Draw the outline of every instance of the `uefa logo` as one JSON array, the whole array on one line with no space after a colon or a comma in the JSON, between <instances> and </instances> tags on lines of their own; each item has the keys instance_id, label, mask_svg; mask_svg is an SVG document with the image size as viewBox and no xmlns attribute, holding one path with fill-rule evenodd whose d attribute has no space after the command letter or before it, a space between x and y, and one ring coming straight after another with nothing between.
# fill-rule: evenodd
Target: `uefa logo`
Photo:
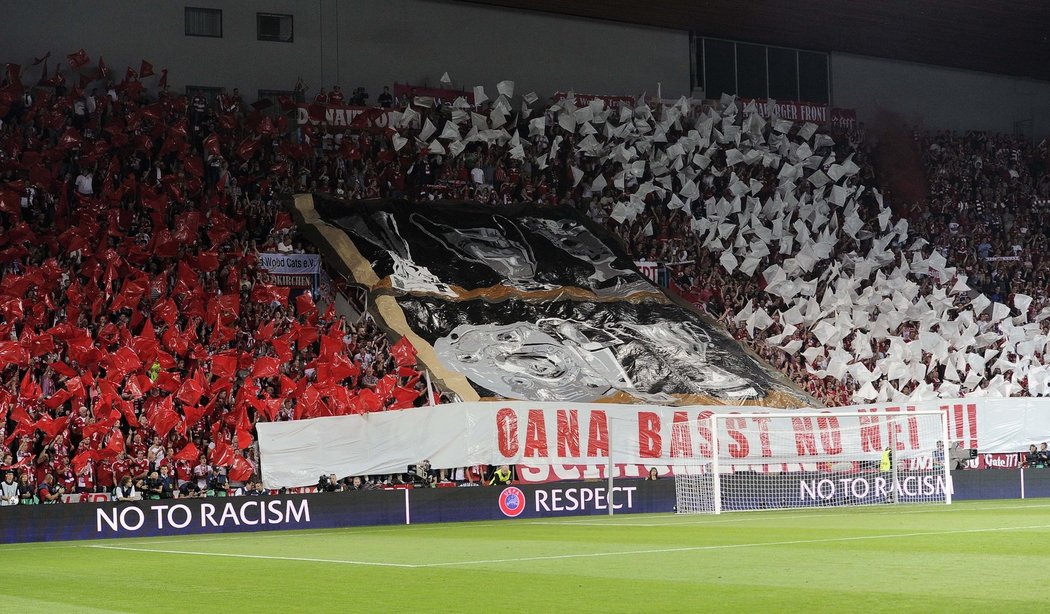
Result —
<instances>
[{"instance_id":1,"label":"uefa logo","mask_svg":"<svg viewBox=\"0 0 1050 614\"><path fill-rule=\"evenodd\" d=\"M501 493L499 499L499 506L502 513L508 517L517 517L524 511L526 502L524 491L516 487L507 487Z\"/></svg>"}]
</instances>

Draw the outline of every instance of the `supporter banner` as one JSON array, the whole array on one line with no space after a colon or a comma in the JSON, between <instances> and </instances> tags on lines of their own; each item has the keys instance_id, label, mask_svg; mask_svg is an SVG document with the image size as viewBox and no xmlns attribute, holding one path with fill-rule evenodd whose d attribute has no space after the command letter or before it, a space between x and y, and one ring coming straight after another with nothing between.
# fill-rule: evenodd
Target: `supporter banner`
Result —
<instances>
[{"instance_id":1,"label":"supporter banner","mask_svg":"<svg viewBox=\"0 0 1050 614\"><path fill-rule=\"evenodd\" d=\"M445 102L450 103L454 102L457 98L462 97L469 103L473 104L473 92L459 90L418 86L399 83L395 83L393 87L393 93L394 97L399 99L404 96L413 98L419 96L433 98Z\"/></svg>"},{"instance_id":2,"label":"supporter banner","mask_svg":"<svg viewBox=\"0 0 1050 614\"><path fill-rule=\"evenodd\" d=\"M590 94L572 93L577 105L582 106L589 104L592 100L602 100L608 108L618 109L622 105L633 107L635 102L635 98L631 96L596 95ZM553 102L557 102L566 98L570 95L565 92L556 92L552 97Z\"/></svg>"},{"instance_id":3,"label":"supporter banner","mask_svg":"<svg viewBox=\"0 0 1050 614\"><path fill-rule=\"evenodd\" d=\"M966 466L969 469L1017 469L1021 467L1024 454L1019 452L1017 453L1001 453L979 454L974 458L967 461Z\"/></svg>"},{"instance_id":4,"label":"supporter banner","mask_svg":"<svg viewBox=\"0 0 1050 614\"><path fill-rule=\"evenodd\" d=\"M635 264L640 273L655 283L658 283L658 274L661 263L648 261L636 261Z\"/></svg>"},{"instance_id":5,"label":"supporter banner","mask_svg":"<svg viewBox=\"0 0 1050 614\"><path fill-rule=\"evenodd\" d=\"M477 397L587 402L626 395L648 403L668 403L687 396L693 403L759 401L797 406L802 396L779 375L749 356L734 339L695 312L678 306L634 268L634 264L599 227L593 226L570 207L542 208L511 207L502 209L440 200L418 207L392 201L363 204L314 195L314 210L331 226L341 228L356 250L333 247L359 283L367 284L373 292L395 295L397 312L383 316L407 323L412 342L445 382L452 377L466 378Z\"/></svg>"},{"instance_id":6,"label":"supporter banner","mask_svg":"<svg viewBox=\"0 0 1050 614\"><path fill-rule=\"evenodd\" d=\"M260 267L273 275L310 275L320 273L320 255L314 254L258 253Z\"/></svg>"},{"instance_id":7,"label":"supporter banner","mask_svg":"<svg viewBox=\"0 0 1050 614\"><path fill-rule=\"evenodd\" d=\"M298 105L297 112L297 121L298 125L325 122L330 128L372 130L380 131L396 127L401 117L401 111L376 107L368 107L328 104L309 104L303 103ZM413 128L419 128L418 122L414 122Z\"/></svg>"},{"instance_id":8,"label":"supporter banner","mask_svg":"<svg viewBox=\"0 0 1050 614\"><path fill-rule=\"evenodd\" d=\"M259 253L260 268L266 271L268 283L279 286L285 286L295 288L312 288L316 292L319 286L321 257L316 254L301 254Z\"/></svg>"},{"instance_id":9,"label":"supporter banner","mask_svg":"<svg viewBox=\"0 0 1050 614\"><path fill-rule=\"evenodd\" d=\"M611 448L614 461L631 465L683 465L710 452L711 434L702 429L679 439L671 439L672 424L708 415L766 411L782 426L796 410L707 406L674 407L608 404L485 402L452 404L382 413L258 424L264 483L268 488L303 486L315 482L318 474L334 472L341 476L398 473L426 458L435 467L452 468L478 464L581 465L604 463ZM768 458L770 464L812 464L811 458L850 460L876 459L893 438L903 459L922 447L919 442L941 434L921 432L931 424L907 415L917 409L947 411L950 440L985 453L1013 453L1043 440L1050 431L1050 399L1010 399L927 402L905 407L886 404L840 408L833 417L790 419L791 437L762 437L769 418L751 418L720 422L719 441L729 455L752 463Z\"/></svg>"},{"instance_id":10,"label":"supporter banner","mask_svg":"<svg viewBox=\"0 0 1050 614\"><path fill-rule=\"evenodd\" d=\"M810 122L818 124L825 124L830 123L841 129L855 129L857 125L857 119L855 110L829 107L828 105L796 101L785 101L762 99L754 99L759 115L766 118L775 116L784 119L799 122ZM746 105L752 100L741 97L741 102Z\"/></svg>"},{"instance_id":11,"label":"supporter banner","mask_svg":"<svg viewBox=\"0 0 1050 614\"><path fill-rule=\"evenodd\" d=\"M0 543L136 537L173 536L206 533L250 532L295 529L315 529L398 524L607 514L611 505L615 513L672 512L675 502L674 481L648 482L633 480L615 484L611 496L605 484L585 483L564 483L542 486L526 485L445 489L416 489L298 495L158 500L118 503L81 503L4 507L0 513Z\"/></svg>"}]
</instances>

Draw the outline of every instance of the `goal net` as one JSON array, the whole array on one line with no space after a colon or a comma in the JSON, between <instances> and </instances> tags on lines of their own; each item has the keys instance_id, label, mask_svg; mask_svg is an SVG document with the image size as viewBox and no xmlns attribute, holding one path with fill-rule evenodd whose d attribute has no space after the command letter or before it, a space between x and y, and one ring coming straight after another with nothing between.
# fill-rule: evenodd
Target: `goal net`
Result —
<instances>
[{"instance_id":1,"label":"goal net","mask_svg":"<svg viewBox=\"0 0 1050 614\"><path fill-rule=\"evenodd\" d=\"M951 503L950 475L945 459L943 442L947 440L947 423L940 411L911 411L896 413L830 413L732 414L712 415L673 425L673 432L677 513L688 514L734 511L909 503Z\"/></svg>"}]
</instances>

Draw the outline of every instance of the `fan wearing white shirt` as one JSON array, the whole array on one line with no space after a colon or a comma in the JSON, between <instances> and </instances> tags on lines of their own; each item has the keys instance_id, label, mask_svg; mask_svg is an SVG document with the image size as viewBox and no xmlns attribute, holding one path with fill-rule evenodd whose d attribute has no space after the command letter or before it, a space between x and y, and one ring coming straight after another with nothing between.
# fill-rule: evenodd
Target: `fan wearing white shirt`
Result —
<instances>
[{"instance_id":1,"label":"fan wearing white shirt","mask_svg":"<svg viewBox=\"0 0 1050 614\"><path fill-rule=\"evenodd\" d=\"M89 170L85 169L80 172L75 181L75 186L78 193L85 196L89 196L93 195L93 175Z\"/></svg>"}]
</instances>

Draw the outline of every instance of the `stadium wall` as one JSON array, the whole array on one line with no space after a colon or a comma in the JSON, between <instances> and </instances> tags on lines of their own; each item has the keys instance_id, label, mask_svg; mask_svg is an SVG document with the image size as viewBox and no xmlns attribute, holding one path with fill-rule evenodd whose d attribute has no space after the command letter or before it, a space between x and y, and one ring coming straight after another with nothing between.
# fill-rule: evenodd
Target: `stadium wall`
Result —
<instances>
[{"instance_id":1,"label":"stadium wall","mask_svg":"<svg viewBox=\"0 0 1050 614\"><path fill-rule=\"evenodd\" d=\"M438 86L443 72L449 72L457 88L485 85L488 96L495 98L495 83L505 79L515 80L519 94L534 90L543 95L566 89L598 94L655 94L659 81L664 96L678 96L689 93L690 43L687 32L437 0L321 0L317 2L214 0L142 3L129 0L108 0L78 8L57 0L42 0L30 3L13 3L4 7L5 33L0 39L0 61L26 65L27 81L37 79L40 68L27 66L50 49L52 70L59 59L68 71L65 55L84 47L94 64L101 52L118 82L129 65L137 70L143 57L158 71L168 67L170 88L180 92L185 85L238 88L250 103L260 90L291 90L300 74L310 87L310 95L339 83L348 95L356 86L365 86L374 101L383 86L397 81ZM185 7L222 9L223 38L185 36ZM257 41L256 12L293 15L294 42Z\"/></svg>"},{"instance_id":2,"label":"stadium wall","mask_svg":"<svg viewBox=\"0 0 1050 614\"><path fill-rule=\"evenodd\" d=\"M920 123L931 129L966 130L982 130L1006 133L1020 133L1034 138L1036 143L1050 134L1050 83L1036 80L840 53L831 53L831 75L834 106L856 109L861 122L878 122L882 113L888 112L910 123Z\"/></svg>"},{"instance_id":3,"label":"stadium wall","mask_svg":"<svg viewBox=\"0 0 1050 614\"><path fill-rule=\"evenodd\" d=\"M54 541L301 529L317 529L398 524L498 520L608 514L608 494L604 482L561 482L553 484L493 487L384 490L367 492L143 501L131 503L90 503L0 507L0 543ZM1050 497L1050 470L993 470L957 471L952 474L955 500L975 500ZM616 482L613 503L616 513L669 513L675 506L675 480L658 481L624 480ZM796 504L806 506L827 505L825 501L803 498ZM813 476L799 473L801 481Z\"/></svg>"}]
</instances>

